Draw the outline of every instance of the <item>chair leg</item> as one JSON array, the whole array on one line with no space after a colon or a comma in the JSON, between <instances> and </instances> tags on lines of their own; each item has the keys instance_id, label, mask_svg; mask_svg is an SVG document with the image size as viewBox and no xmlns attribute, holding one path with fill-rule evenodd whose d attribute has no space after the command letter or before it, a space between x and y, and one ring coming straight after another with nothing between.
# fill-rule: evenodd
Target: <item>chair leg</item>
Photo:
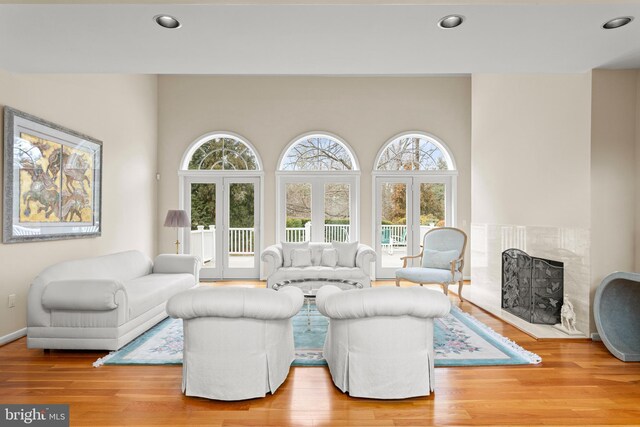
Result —
<instances>
[{"instance_id":1,"label":"chair leg","mask_svg":"<svg viewBox=\"0 0 640 427\"><path fill-rule=\"evenodd\" d=\"M458 289L458 295L461 302L464 302L464 300L462 296L463 285L464 281L462 280L461 280L457 283L459 284Z\"/></svg>"},{"instance_id":2,"label":"chair leg","mask_svg":"<svg viewBox=\"0 0 640 427\"><path fill-rule=\"evenodd\" d=\"M442 284L443 291L445 295L448 295L448 284L442 283L441 286Z\"/></svg>"},{"instance_id":3,"label":"chair leg","mask_svg":"<svg viewBox=\"0 0 640 427\"><path fill-rule=\"evenodd\" d=\"M396 286L399 287L400 285L400 279L398 278L396 278L395 283L396 281Z\"/></svg>"},{"instance_id":4,"label":"chair leg","mask_svg":"<svg viewBox=\"0 0 640 427\"><path fill-rule=\"evenodd\" d=\"M423 283L418 284L422 287L423 285Z\"/></svg>"}]
</instances>

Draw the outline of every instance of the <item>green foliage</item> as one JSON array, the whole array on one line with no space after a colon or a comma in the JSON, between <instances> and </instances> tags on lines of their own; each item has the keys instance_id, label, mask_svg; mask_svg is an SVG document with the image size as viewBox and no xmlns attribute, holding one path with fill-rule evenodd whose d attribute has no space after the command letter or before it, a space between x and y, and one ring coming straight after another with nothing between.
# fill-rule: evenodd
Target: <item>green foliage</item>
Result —
<instances>
[{"instance_id":1,"label":"green foliage","mask_svg":"<svg viewBox=\"0 0 640 427\"><path fill-rule=\"evenodd\" d=\"M309 218L287 218L286 223L286 227L289 228L303 228L307 222L309 222L312 220Z\"/></svg>"},{"instance_id":2,"label":"green foliage","mask_svg":"<svg viewBox=\"0 0 640 427\"><path fill-rule=\"evenodd\" d=\"M215 199L215 184L192 184L191 191L191 229L196 230L198 225L202 225L206 228L210 225L215 225L216 206Z\"/></svg>"},{"instance_id":3,"label":"green foliage","mask_svg":"<svg viewBox=\"0 0 640 427\"><path fill-rule=\"evenodd\" d=\"M257 170L257 166L256 159L252 151L241 141L231 138L215 138L204 143L193 153L188 166L190 170Z\"/></svg>"}]
</instances>

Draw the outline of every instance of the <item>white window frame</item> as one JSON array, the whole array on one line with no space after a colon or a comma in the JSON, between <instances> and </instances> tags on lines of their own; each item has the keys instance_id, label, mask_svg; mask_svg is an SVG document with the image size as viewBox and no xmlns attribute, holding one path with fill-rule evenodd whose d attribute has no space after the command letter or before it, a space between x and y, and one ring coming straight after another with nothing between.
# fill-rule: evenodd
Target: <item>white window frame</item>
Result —
<instances>
[{"instance_id":1,"label":"white window frame","mask_svg":"<svg viewBox=\"0 0 640 427\"><path fill-rule=\"evenodd\" d=\"M324 222L325 218L324 203L324 184L341 183L350 184L350 230L349 235L350 241L358 241L360 237L360 177L361 173L358 160L353 150L349 144L337 135L326 132L317 131L306 133L297 137L290 142L281 153L278 163L278 171L276 171L276 238L284 242L286 238L286 185L290 183L310 183L312 187L312 208L311 215L312 223L321 223L322 227L312 227L311 241L318 242L324 242ZM291 148L301 140L310 137L328 137L340 143L350 155L353 169L336 171L299 171L281 170L283 161Z\"/></svg>"},{"instance_id":2,"label":"white window frame","mask_svg":"<svg viewBox=\"0 0 640 427\"><path fill-rule=\"evenodd\" d=\"M259 271L259 277L263 277L263 267L261 262L259 262L259 255L265 249L264 236L264 203L264 174L263 163L259 154L255 147L245 138L235 133L227 131L218 131L204 134L193 141L185 151L181 160L178 172L179 183L178 200L179 209L185 209L186 184L194 179L198 182L199 178L205 182L207 177L214 177L224 182L226 178L240 181L244 178L259 178L259 194L257 198L259 202L259 217L256 222L255 226L258 243L254 249L258 255L257 259L260 266ZM258 170L188 170L189 162L195 151L203 144L215 137L227 137L236 139L247 145L252 151L256 159ZM181 247L181 253L184 253L184 249L189 241L186 228L179 229L180 239L184 243Z\"/></svg>"},{"instance_id":3,"label":"white window frame","mask_svg":"<svg viewBox=\"0 0 640 427\"><path fill-rule=\"evenodd\" d=\"M418 186L424 182L440 182L446 185L447 191L445 199L446 207L446 225L450 227L456 227L458 222L458 211L457 182L458 172L454 156L446 144L439 138L431 134L420 131L408 131L397 134L385 142L379 150L375 158L372 174L372 199L371 214L373 219L372 224L372 243L377 253L376 268L376 277L380 277L382 268L381 261L382 254L380 242L381 237L378 228L380 221L380 213L378 209L379 201L378 183L386 179L390 182L403 178L408 181L407 195L412 194L411 199L408 203L412 218L419 218L419 207L413 203L413 186ZM390 144L400 138L415 137L427 139L439 148L447 162L449 169L430 171L424 170L396 171L376 170L380 158ZM417 246L412 232L412 237L408 240Z\"/></svg>"}]
</instances>

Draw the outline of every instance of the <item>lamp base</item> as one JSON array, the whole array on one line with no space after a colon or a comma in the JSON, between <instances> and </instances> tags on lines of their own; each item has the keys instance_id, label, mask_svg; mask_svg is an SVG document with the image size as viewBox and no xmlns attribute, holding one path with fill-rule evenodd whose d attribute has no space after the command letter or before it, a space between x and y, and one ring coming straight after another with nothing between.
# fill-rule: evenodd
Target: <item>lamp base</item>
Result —
<instances>
[{"instance_id":1,"label":"lamp base","mask_svg":"<svg viewBox=\"0 0 640 427\"><path fill-rule=\"evenodd\" d=\"M175 243L176 247L176 254L179 254L179 249L180 241L178 240L177 239Z\"/></svg>"}]
</instances>

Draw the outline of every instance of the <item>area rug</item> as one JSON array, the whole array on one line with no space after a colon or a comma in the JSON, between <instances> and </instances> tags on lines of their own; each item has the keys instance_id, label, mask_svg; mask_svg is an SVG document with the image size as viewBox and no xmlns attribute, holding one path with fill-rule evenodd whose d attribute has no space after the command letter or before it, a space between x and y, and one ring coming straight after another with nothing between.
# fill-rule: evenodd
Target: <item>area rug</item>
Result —
<instances>
[{"instance_id":1,"label":"area rug","mask_svg":"<svg viewBox=\"0 0 640 427\"><path fill-rule=\"evenodd\" d=\"M526 350L491 329L470 315L453 306L449 315L435 320L435 334L434 345L436 366L472 366L536 364L541 362L541 357ZM94 362L94 366L109 365L167 365L182 364L182 320L166 319L124 347ZM296 351L294 366L322 366L327 364L322 355L322 348L327 330L328 320L317 311L315 305L310 305L308 312L306 305L293 319L294 339Z\"/></svg>"}]
</instances>

